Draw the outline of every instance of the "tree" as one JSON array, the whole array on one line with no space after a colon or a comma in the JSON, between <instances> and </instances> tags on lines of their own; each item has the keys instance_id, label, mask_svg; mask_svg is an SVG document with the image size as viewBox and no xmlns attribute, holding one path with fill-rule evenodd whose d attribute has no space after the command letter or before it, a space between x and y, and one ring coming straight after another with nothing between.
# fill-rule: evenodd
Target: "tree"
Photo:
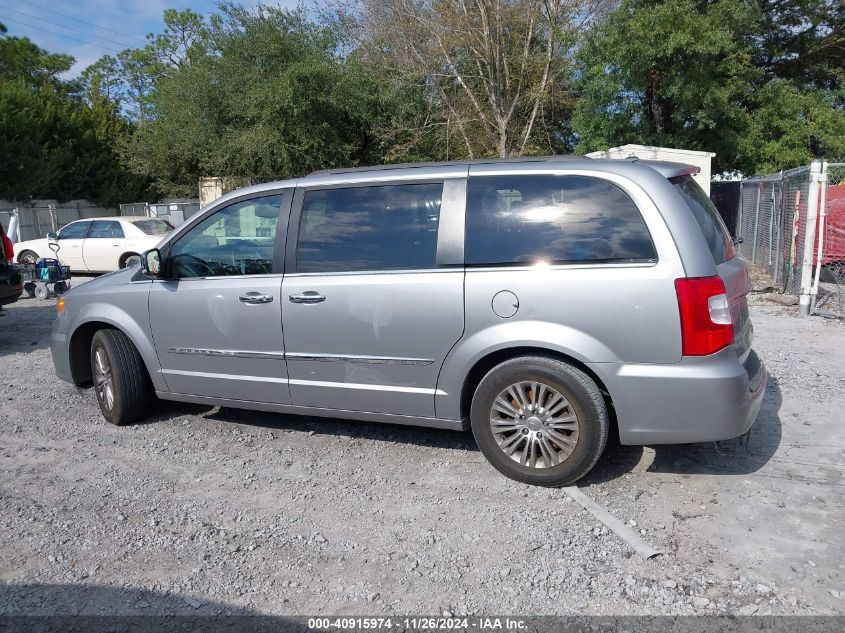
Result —
<instances>
[{"instance_id":1,"label":"tree","mask_svg":"<svg viewBox=\"0 0 845 633\"><path fill-rule=\"evenodd\" d=\"M208 19L190 10L166 9L163 14L164 30L159 34L147 34L148 44L142 48L122 50L116 57L106 55L83 71L80 78L84 86L89 89L95 77L104 96L122 107L125 113L134 121L143 121L150 117L150 99L157 81L187 65L194 59L200 59L209 53L211 25L217 18L213 16Z\"/></svg>"},{"instance_id":2,"label":"tree","mask_svg":"<svg viewBox=\"0 0 845 633\"><path fill-rule=\"evenodd\" d=\"M115 153L116 140L129 133L129 124L118 116L117 105L102 96L98 78L92 79L93 91L87 101L77 92L78 83L62 81L58 75L71 67L74 58L44 52L26 38L0 38L0 197L13 200L41 197L62 199L88 198L108 204L129 199L137 200L147 194L145 181L126 172L120 165Z\"/></svg>"},{"instance_id":3,"label":"tree","mask_svg":"<svg viewBox=\"0 0 845 633\"><path fill-rule=\"evenodd\" d=\"M754 53L755 63L766 71L768 76L788 79L800 86L835 92L841 88L845 79L845 4L840 0L759 0L762 22L760 30L754 39ZM845 105L840 98L839 105Z\"/></svg>"},{"instance_id":4,"label":"tree","mask_svg":"<svg viewBox=\"0 0 845 633\"><path fill-rule=\"evenodd\" d=\"M39 47L27 38L6 36L7 30L4 24L0 23L0 81L16 79L21 79L31 86L41 86L45 84L59 85L58 75L69 70L74 61L71 56L62 54L50 54Z\"/></svg>"},{"instance_id":5,"label":"tree","mask_svg":"<svg viewBox=\"0 0 845 633\"><path fill-rule=\"evenodd\" d=\"M807 164L817 157L839 160L845 159L845 114L833 104L835 97L833 92L814 89L799 89L793 82L783 79L775 79L762 86L755 96L757 101L749 126L739 140L741 152L754 167L753 173L763 174Z\"/></svg>"},{"instance_id":6,"label":"tree","mask_svg":"<svg viewBox=\"0 0 845 633\"><path fill-rule=\"evenodd\" d=\"M772 58L765 62L761 42L770 41L771 17L764 17L756 4L741 0L623 0L620 6L589 33L578 54L579 101L573 119L578 151L589 151L630 142L713 151L715 172L739 170L747 174L796 166L819 156L841 156L839 134L845 113L834 109L836 95L775 74L789 54L779 61ZM783 0L782 5L805 0Z\"/></svg>"},{"instance_id":7,"label":"tree","mask_svg":"<svg viewBox=\"0 0 845 633\"><path fill-rule=\"evenodd\" d=\"M165 195L195 195L198 177L216 174L243 182L278 179L332 166L378 162L384 152L383 143L395 142L381 132L396 106L359 62L340 58L338 33L328 26L311 22L304 10L288 11L262 5L250 11L233 5L221 5L221 14L209 21L209 31L200 48L187 46L188 55L159 74L149 95L149 114L122 148L123 162L136 174L152 178L158 190Z\"/></svg>"},{"instance_id":8,"label":"tree","mask_svg":"<svg viewBox=\"0 0 845 633\"><path fill-rule=\"evenodd\" d=\"M594 17L603 3L580 0L364 0L356 10L358 39L365 60L385 77L404 85L423 89L429 107L424 120L416 122L417 127L436 126L454 131L461 144L454 153L468 157L516 155L541 152L548 153L561 148L564 139L559 130L561 120L565 120L572 103L567 86L568 53L580 29Z\"/></svg>"}]
</instances>

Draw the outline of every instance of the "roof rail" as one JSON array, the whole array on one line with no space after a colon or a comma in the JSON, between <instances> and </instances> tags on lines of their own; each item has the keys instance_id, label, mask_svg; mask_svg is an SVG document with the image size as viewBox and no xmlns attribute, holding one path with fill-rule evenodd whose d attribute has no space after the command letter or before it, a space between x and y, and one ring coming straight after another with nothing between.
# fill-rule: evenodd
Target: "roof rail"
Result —
<instances>
[{"instance_id":1,"label":"roof rail","mask_svg":"<svg viewBox=\"0 0 845 633\"><path fill-rule=\"evenodd\" d=\"M509 163L550 162L583 159L590 161L589 157L569 154L560 155L531 157L490 158L449 161L442 161L388 164L383 165L320 170L312 172L308 175L333 175L349 173L428 167L443 167Z\"/></svg>"}]
</instances>

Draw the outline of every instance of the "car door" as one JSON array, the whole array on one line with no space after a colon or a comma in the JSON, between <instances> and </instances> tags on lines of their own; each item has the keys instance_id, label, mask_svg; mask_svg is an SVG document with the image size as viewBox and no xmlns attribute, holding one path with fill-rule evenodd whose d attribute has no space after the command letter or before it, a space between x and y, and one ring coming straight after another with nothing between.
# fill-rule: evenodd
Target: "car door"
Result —
<instances>
[{"instance_id":1,"label":"car door","mask_svg":"<svg viewBox=\"0 0 845 633\"><path fill-rule=\"evenodd\" d=\"M58 259L75 271L86 271L83 256L83 245L92 223L90 219L69 223L59 231L56 240L59 246L57 254Z\"/></svg>"},{"instance_id":2,"label":"car door","mask_svg":"<svg viewBox=\"0 0 845 633\"><path fill-rule=\"evenodd\" d=\"M463 266L448 266L443 256L447 249L437 241L445 241L446 216L462 221L464 179L448 179L444 196L444 181L299 189L294 204L283 288L283 321L292 403L299 406L426 417L434 417L437 376L444 359L463 332Z\"/></svg>"},{"instance_id":3,"label":"car door","mask_svg":"<svg viewBox=\"0 0 845 633\"><path fill-rule=\"evenodd\" d=\"M105 272L119 269L119 257L125 252L126 239L120 222L111 220L94 220L82 248L82 255L86 268L90 271Z\"/></svg>"},{"instance_id":4,"label":"car door","mask_svg":"<svg viewBox=\"0 0 845 633\"><path fill-rule=\"evenodd\" d=\"M165 278L153 282L149 297L150 324L163 375L170 391L175 393L243 401L283 404L290 403L282 334L281 293L284 238L291 193L283 191L240 199L206 215L164 248Z\"/></svg>"}]
</instances>

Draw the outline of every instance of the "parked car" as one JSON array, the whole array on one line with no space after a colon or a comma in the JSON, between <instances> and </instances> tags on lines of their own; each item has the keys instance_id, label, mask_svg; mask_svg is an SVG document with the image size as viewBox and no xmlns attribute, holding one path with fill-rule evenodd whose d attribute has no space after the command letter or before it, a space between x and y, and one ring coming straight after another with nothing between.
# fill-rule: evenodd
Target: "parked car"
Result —
<instances>
[{"instance_id":1,"label":"parked car","mask_svg":"<svg viewBox=\"0 0 845 633\"><path fill-rule=\"evenodd\" d=\"M21 276L14 264L14 246L11 240L7 235L1 223L0 225L0 307L16 302L22 293L23 289L23 285Z\"/></svg>"},{"instance_id":2,"label":"parked car","mask_svg":"<svg viewBox=\"0 0 845 633\"><path fill-rule=\"evenodd\" d=\"M19 242L17 262L24 264L34 264L38 259L55 257L49 246L51 241L59 243L60 248L58 255L61 261L75 272L109 272L123 268L138 260L141 253L156 246L168 232L173 230L173 225L166 220L142 216L121 216L79 220L69 223L55 235L49 234L48 238Z\"/></svg>"},{"instance_id":3,"label":"parked car","mask_svg":"<svg viewBox=\"0 0 845 633\"><path fill-rule=\"evenodd\" d=\"M734 253L732 241L712 203L691 177L697 168L669 163L556 157L462 162L319 172L303 178L254 186L227 194L142 256L141 267L106 276L72 289L64 296L51 338L56 375L77 385L94 385L102 415L115 425L141 420L154 394L163 399L278 412L454 429L471 429L484 456L503 474L526 483L554 486L572 483L592 469L612 432L625 444L702 442L736 437L748 430L759 413L767 373L753 349L746 297L751 286L745 262Z\"/></svg>"}]
</instances>

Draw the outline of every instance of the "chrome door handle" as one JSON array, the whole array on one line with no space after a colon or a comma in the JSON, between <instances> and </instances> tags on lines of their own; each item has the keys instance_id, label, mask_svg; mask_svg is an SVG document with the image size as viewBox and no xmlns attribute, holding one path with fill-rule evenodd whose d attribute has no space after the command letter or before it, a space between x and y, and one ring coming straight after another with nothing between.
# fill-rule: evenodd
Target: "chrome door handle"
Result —
<instances>
[{"instance_id":1,"label":"chrome door handle","mask_svg":"<svg viewBox=\"0 0 845 633\"><path fill-rule=\"evenodd\" d=\"M273 295L263 294L256 292L249 292L239 296L239 301L248 304L262 304L271 303L273 300Z\"/></svg>"},{"instance_id":2,"label":"chrome door handle","mask_svg":"<svg viewBox=\"0 0 845 633\"><path fill-rule=\"evenodd\" d=\"M293 303L304 303L311 304L325 301L326 297L315 291L307 291L300 294L289 295L289 300Z\"/></svg>"}]
</instances>

